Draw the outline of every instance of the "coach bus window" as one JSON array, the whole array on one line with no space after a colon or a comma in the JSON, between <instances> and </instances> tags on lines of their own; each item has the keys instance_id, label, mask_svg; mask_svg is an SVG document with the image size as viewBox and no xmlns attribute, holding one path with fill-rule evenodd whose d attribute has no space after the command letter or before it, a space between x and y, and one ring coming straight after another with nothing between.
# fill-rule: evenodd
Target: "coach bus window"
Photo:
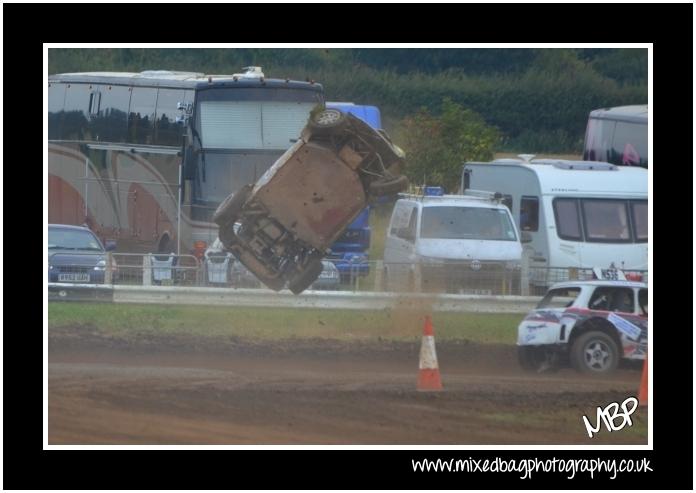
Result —
<instances>
[{"instance_id":1,"label":"coach bus window","mask_svg":"<svg viewBox=\"0 0 696 493\"><path fill-rule=\"evenodd\" d=\"M648 242L648 205L647 201L634 201L631 205L633 222L635 231L635 238L636 242Z\"/></svg>"},{"instance_id":2,"label":"coach bus window","mask_svg":"<svg viewBox=\"0 0 696 493\"><path fill-rule=\"evenodd\" d=\"M618 165L627 165L647 167L647 125L634 123L622 122L617 122L613 141L611 162Z\"/></svg>"},{"instance_id":3,"label":"coach bus window","mask_svg":"<svg viewBox=\"0 0 696 493\"><path fill-rule=\"evenodd\" d=\"M127 142L127 118L131 92L127 86L108 85L104 84L93 88L90 92L90 96L97 92L101 94L99 101L98 113L91 117L89 126L93 140L104 142L111 142L118 143Z\"/></svg>"},{"instance_id":4,"label":"coach bus window","mask_svg":"<svg viewBox=\"0 0 696 493\"><path fill-rule=\"evenodd\" d=\"M176 121L182 112L177 109L178 103L186 101L188 91L176 89L168 89L160 88L158 92L156 114L155 139L155 144L167 146L180 146L182 141L183 129L183 124Z\"/></svg>"},{"instance_id":5,"label":"coach bus window","mask_svg":"<svg viewBox=\"0 0 696 493\"><path fill-rule=\"evenodd\" d=\"M60 138L64 140L89 140L88 123L87 114L91 90L88 84L66 84L64 111L62 122Z\"/></svg>"},{"instance_id":6,"label":"coach bus window","mask_svg":"<svg viewBox=\"0 0 696 493\"><path fill-rule=\"evenodd\" d=\"M578 241L582 240L577 203L577 199L555 199L553 205L556 223L556 227L559 238L569 240Z\"/></svg>"},{"instance_id":7,"label":"coach bus window","mask_svg":"<svg viewBox=\"0 0 696 493\"><path fill-rule=\"evenodd\" d=\"M315 104L314 102L284 102L266 102L261 105L261 110L263 126L262 130L263 134L263 146L267 149L285 149L289 148L293 141L299 137L302 129L307 122L308 116Z\"/></svg>"},{"instance_id":8,"label":"coach bus window","mask_svg":"<svg viewBox=\"0 0 696 493\"><path fill-rule=\"evenodd\" d=\"M199 92L197 106L199 113L197 117L197 125L202 136L203 146L207 149L242 149L287 150L299 136L308 119L310 111L323 100L321 92L284 88L241 88L233 89L204 90Z\"/></svg>"},{"instance_id":9,"label":"coach bus window","mask_svg":"<svg viewBox=\"0 0 696 493\"><path fill-rule=\"evenodd\" d=\"M617 200L595 200L583 199L582 204L583 212L587 237L587 241L606 242L625 242L630 241L630 237L626 202Z\"/></svg>"},{"instance_id":10,"label":"coach bus window","mask_svg":"<svg viewBox=\"0 0 696 493\"><path fill-rule=\"evenodd\" d=\"M157 88L133 87L132 92L130 105L128 122L129 132L129 142L141 144L153 144L153 134L157 96Z\"/></svg>"},{"instance_id":11,"label":"coach bus window","mask_svg":"<svg viewBox=\"0 0 696 493\"><path fill-rule=\"evenodd\" d=\"M607 152L610 147L613 137L615 122L599 119L589 118L586 134L585 149L583 159L593 161L607 161L609 157Z\"/></svg>"},{"instance_id":12,"label":"coach bus window","mask_svg":"<svg viewBox=\"0 0 696 493\"><path fill-rule=\"evenodd\" d=\"M258 102L250 101L203 101L200 105L200 124L204 147L208 149L259 149L263 148L262 142L260 106Z\"/></svg>"},{"instance_id":13,"label":"coach bus window","mask_svg":"<svg viewBox=\"0 0 696 493\"><path fill-rule=\"evenodd\" d=\"M539 210L538 197L526 196L522 196L520 202L520 230L534 232L538 231L539 215Z\"/></svg>"},{"instance_id":14,"label":"coach bus window","mask_svg":"<svg viewBox=\"0 0 696 493\"><path fill-rule=\"evenodd\" d=\"M61 125L64 113L63 114L66 88L66 84L54 83L50 83L48 90L48 140L56 140L61 138Z\"/></svg>"}]
</instances>

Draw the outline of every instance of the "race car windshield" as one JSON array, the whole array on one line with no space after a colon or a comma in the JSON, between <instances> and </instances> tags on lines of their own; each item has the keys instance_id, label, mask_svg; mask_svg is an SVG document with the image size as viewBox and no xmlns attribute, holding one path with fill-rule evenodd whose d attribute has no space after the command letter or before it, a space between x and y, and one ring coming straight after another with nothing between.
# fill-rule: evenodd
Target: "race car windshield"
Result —
<instances>
[{"instance_id":1,"label":"race car windshield","mask_svg":"<svg viewBox=\"0 0 696 493\"><path fill-rule=\"evenodd\" d=\"M421 237L426 238L449 239L470 239L504 241L516 241L516 233L506 209L474 207L437 206L437 207L424 207L422 216Z\"/></svg>"},{"instance_id":2,"label":"race car windshield","mask_svg":"<svg viewBox=\"0 0 696 493\"><path fill-rule=\"evenodd\" d=\"M554 289L549 291L537 306L538 309L549 308L566 308L571 306L579 294L580 292L580 288L562 288L560 289Z\"/></svg>"}]
</instances>

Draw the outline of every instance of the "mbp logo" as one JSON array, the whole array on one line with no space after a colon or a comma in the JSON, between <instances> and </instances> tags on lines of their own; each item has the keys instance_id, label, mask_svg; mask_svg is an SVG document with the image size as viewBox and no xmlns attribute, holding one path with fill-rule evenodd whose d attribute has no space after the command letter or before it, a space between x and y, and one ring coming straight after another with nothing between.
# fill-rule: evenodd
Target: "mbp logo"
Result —
<instances>
[{"instance_id":1,"label":"mbp logo","mask_svg":"<svg viewBox=\"0 0 696 493\"><path fill-rule=\"evenodd\" d=\"M631 414L635 411L638 405L638 400L634 397L629 397L620 405L615 402L608 405L603 409L597 406L596 419L596 426L592 426L589 420L585 415L582 418L589 436L591 438L600 430L603 421L608 431L618 431L622 429L627 425L632 426ZM622 420L617 426L616 421L620 417ZM619 413L619 407L623 410Z\"/></svg>"}]
</instances>

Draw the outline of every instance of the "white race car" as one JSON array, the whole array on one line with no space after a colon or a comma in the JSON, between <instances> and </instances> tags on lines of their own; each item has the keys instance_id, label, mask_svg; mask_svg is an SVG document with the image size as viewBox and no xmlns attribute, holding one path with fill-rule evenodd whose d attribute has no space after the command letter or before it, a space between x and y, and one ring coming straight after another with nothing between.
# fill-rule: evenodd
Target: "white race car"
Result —
<instances>
[{"instance_id":1,"label":"white race car","mask_svg":"<svg viewBox=\"0 0 696 493\"><path fill-rule=\"evenodd\" d=\"M644 360L647 349L648 310L648 288L647 283L621 280L565 281L552 286L535 309L531 311L519 325L517 345L520 364L526 370L541 371L569 363L578 371L591 374L607 374L616 369L620 359Z\"/></svg>"}]
</instances>

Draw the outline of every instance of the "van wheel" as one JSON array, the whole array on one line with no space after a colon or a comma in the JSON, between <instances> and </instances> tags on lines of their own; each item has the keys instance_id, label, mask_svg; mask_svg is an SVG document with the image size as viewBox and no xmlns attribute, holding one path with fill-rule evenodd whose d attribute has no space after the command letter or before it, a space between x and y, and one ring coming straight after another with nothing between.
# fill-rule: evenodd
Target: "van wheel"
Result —
<instances>
[{"instance_id":1,"label":"van wheel","mask_svg":"<svg viewBox=\"0 0 696 493\"><path fill-rule=\"evenodd\" d=\"M571 362L574 368L582 373L598 375L605 375L614 371L618 367L619 351L616 342L608 334L598 331L590 331L579 336L573 343L570 353Z\"/></svg>"},{"instance_id":2,"label":"van wheel","mask_svg":"<svg viewBox=\"0 0 696 493\"><path fill-rule=\"evenodd\" d=\"M304 269L296 274L288 284L288 289L295 294L299 294L309 287L318 277L321 273L323 269L323 262L319 259L314 259L307 264Z\"/></svg>"},{"instance_id":3,"label":"van wheel","mask_svg":"<svg viewBox=\"0 0 696 493\"><path fill-rule=\"evenodd\" d=\"M218 207L213 216L213 221L221 227L226 226L231 223L234 223L239 215L245 202L248 198L253 187L253 184L247 184L235 193L228 196Z\"/></svg>"},{"instance_id":4,"label":"van wheel","mask_svg":"<svg viewBox=\"0 0 696 493\"><path fill-rule=\"evenodd\" d=\"M409 182L407 177L403 175L393 178L383 178L373 181L369 184L368 191L370 195L376 197L395 194L404 191L408 186Z\"/></svg>"},{"instance_id":5,"label":"van wheel","mask_svg":"<svg viewBox=\"0 0 696 493\"><path fill-rule=\"evenodd\" d=\"M309 121L309 126L313 134L318 135L324 135L342 130L345 126L347 122L347 118L345 114L339 110L331 108L312 114Z\"/></svg>"}]
</instances>

